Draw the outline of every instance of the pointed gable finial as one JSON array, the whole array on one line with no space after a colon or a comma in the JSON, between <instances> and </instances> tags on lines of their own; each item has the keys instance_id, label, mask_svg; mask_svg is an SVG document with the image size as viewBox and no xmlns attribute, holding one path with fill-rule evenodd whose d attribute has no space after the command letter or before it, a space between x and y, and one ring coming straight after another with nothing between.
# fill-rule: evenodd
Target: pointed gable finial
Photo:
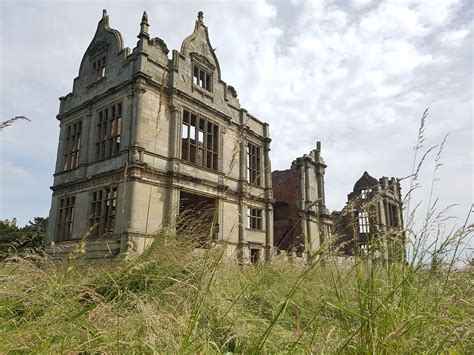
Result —
<instances>
[{"instance_id":1,"label":"pointed gable finial","mask_svg":"<svg viewBox=\"0 0 474 355\"><path fill-rule=\"evenodd\" d=\"M198 14L198 22L202 23L204 22L203 20L204 18L203 11L199 11Z\"/></svg>"},{"instance_id":2,"label":"pointed gable finial","mask_svg":"<svg viewBox=\"0 0 474 355\"><path fill-rule=\"evenodd\" d=\"M142 23L144 23L148 24L148 16L146 11L144 11L142 17Z\"/></svg>"},{"instance_id":3,"label":"pointed gable finial","mask_svg":"<svg viewBox=\"0 0 474 355\"><path fill-rule=\"evenodd\" d=\"M149 37L148 28L149 30L148 16L146 11L144 11L142 17L140 25L140 32L138 36L138 38L145 37Z\"/></svg>"},{"instance_id":4,"label":"pointed gable finial","mask_svg":"<svg viewBox=\"0 0 474 355\"><path fill-rule=\"evenodd\" d=\"M100 22L101 22L106 25L108 25L109 18L108 17L107 11L108 10L104 9L102 11L102 18Z\"/></svg>"}]
</instances>

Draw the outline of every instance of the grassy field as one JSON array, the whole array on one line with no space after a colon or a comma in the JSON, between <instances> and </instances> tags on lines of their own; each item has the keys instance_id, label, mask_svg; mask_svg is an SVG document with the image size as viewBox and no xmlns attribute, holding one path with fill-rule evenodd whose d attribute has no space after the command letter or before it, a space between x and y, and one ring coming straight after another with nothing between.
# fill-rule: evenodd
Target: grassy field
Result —
<instances>
[{"instance_id":1,"label":"grassy field","mask_svg":"<svg viewBox=\"0 0 474 355\"><path fill-rule=\"evenodd\" d=\"M448 266L422 267L416 263L386 264L358 258L353 268L336 268L324 252L314 255L306 267L286 262L277 262L255 266L240 266L224 258L220 248L205 251L204 255L193 251L193 245L161 233L148 253L131 262L117 260L107 264L80 264L75 258L61 265L55 265L42 258L32 256L7 260L0 263L0 353L17 352L85 352L89 353L104 352L148 353L155 352L233 352L256 353L264 352L315 353L474 353L473 325L474 315L473 299L474 269L451 270Z\"/></svg>"}]
</instances>

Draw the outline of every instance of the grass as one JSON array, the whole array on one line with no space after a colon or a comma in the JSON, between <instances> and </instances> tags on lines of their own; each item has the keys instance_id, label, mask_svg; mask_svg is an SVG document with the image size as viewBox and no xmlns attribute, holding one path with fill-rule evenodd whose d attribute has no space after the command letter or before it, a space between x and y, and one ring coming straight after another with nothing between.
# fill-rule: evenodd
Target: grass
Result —
<instances>
[{"instance_id":1,"label":"grass","mask_svg":"<svg viewBox=\"0 0 474 355\"><path fill-rule=\"evenodd\" d=\"M248 353L273 352L386 353L439 352L470 353L474 351L473 328L474 312L473 302L474 268L456 270L440 267L433 268L405 263L389 264L358 258L352 268L335 267L328 254L321 251L305 266L280 261L256 266L240 266L223 257L222 249L218 247L197 254L190 243L162 232L157 237L154 245L146 254L132 261L115 260L107 264L80 264L77 260L64 264L54 264L41 257L12 258L0 264L0 352L181 352L243 352Z\"/></svg>"},{"instance_id":2,"label":"grass","mask_svg":"<svg viewBox=\"0 0 474 355\"><path fill-rule=\"evenodd\" d=\"M0 262L0 353L34 352L39 353L189 353L196 352L215 353L226 352L251 353L474 353L474 267L455 268L460 264L459 256L473 235L474 226L466 223L460 229L443 234L446 210L437 213L432 184L426 215L420 231L414 229L413 217L418 205L410 210L411 193L418 188L418 173L423 160L436 147L430 147L416 166L416 154L423 148L425 120L428 114L425 110L419 130L408 194L405 199L406 225L405 235L411 246L407 261L387 263L371 253L363 257L356 256L352 267L336 266L330 252L333 248L329 241L311 255L306 266L277 260L256 266L241 266L224 257L223 245L197 251L189 236L202 243L202 235L213 235L213 221L211 228L195 223L180 223L186 226L185 237L176 236L165 230L158 232L151 248L143 255L129 261L117 259L107 263L82 263L78 257L82 250L81 243L68 262L57 264L35 254L13 257ZM434 183L443 146L444 140L439 148L433 175Z\"/></svg>"}]
</instances>

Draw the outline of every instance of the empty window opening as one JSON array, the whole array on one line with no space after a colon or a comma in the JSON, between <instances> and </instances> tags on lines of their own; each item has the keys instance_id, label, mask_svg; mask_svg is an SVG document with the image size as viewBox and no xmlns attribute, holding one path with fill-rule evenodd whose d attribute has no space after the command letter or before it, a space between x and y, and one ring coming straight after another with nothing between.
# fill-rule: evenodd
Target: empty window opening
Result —
<instances>
[{"instance_id":1,"label":"empty window opening","mask_svg":"<svg viewBox=\"0 0 474 355\"><path fill-rule=\"evenodd\" d=\"M251 143L248 143L247 148L247 179L248 183L253 184L259 186L261 185L261 148Z\"/></svg>"},{"instance_id":2,"label":"empty window opening","mask_svg":"<svg viewBox=\"0 0 474 355\"><path fill-rule=\"evenodd\" d=\"M57 220L57 236L56 241L63 241L72 239L72 233L74 217L75 205L75 198L74 196L59 198L59 206Z\"/></svg>"},{"instance_id":3,"label":"empty window opening","mask_svg":"<svg viewBox=\"0 0 474 355\"><path fill-rule=\"evenodd\" d=\"M63 168L64 171L78 167L79 163L80 146L81 132L81 128L82 124L80 121L69 125L65 128L66 131L63 150L64 154L63 159L64 163Z\"/></svg>"},{"instance_id":4,"label":"empty window opening","mask_svg":"<svg viewBox=\"0 0 474 355\"><path fill-rule=\"evenodd\" d=\"M247 226L249 229L262 230L262 209L256 208L248 208L247 211Z\"/></svg>"},{"instance_id":5,"label":"empty window opening","mask_svg":"<svg viewBox=\"0 0 474 355\"><path fill-rule=\"evenodd\" d=\"M178 234L189 238L195 242L197 247L207 247L211 241L217 239L219 228L217 216L216 199L208 197L181 191L180 194L179 215L177 219L177 224L176 228Z\"/></svg>"},{"instance_id":6,"label":"empty window opening","mask_svg":"<svg viewBox=\"0 0 474 355\"><path fill-rule=\"evenodd\" d=\"M212 92L212 75L198 66L194 65L193 70L193 84L198 86L210 92Z\"/></svg>"},{"instance_id":7,"label":"empty window opening","mask_svg":"<svg viewBox=\"0 0 474 355\"><path fill-rule=\"evenodd\" d=\"M110 157L117 154L120 150L122 127L122 105L120 102L98 112L96 132L96 160Z\"/></svg>"},{"instance_id":8,"label":"empty window opening","mask_svg":"<svg viewBox=\"0 0 474 355\"><path fill-rule=\"evenodd\" d=\"M360 212L358 213L359 227L359 233L366 234L367 234L370 232L369 225L369 221L368 212Z\"/></svg>"},{"instance_id":9,"label":"empty window opening","mask_svg":"<svg viewBox=\"0 0 474 355\"><path fill-rule=\"evenodd\" d=\"M183 114L182 135L182 145L181 158L192 163L209 168L214 170L218 170L218 157L219 127L206 118L184 110Z\"/></svg>"},{"instance_id":10,"label":"empty window opening","mask_svg":"<svg viewBox=\"0 0 474 355\"><path fill-rule=\"evenodd\" d=\"M398 210L396 205L392 203L388 203L388 225L392 227L397 227L400 225L398 215Z\"/></svg>"},{"instance_id":11,"label":"empty window opening","mask_svg":"<svg viewBox=\"0 0 474 355\"><path fill-rule=\"evenodd\" d=\"M372 189L361 189L360 192L361 199L367 199L369 196L370 192L372 192Z\"/></svg>"},{"instance_id":12,"label":"empty window opening","mask_svg":"<svg viewBox=\"0 0 474 355\"><path fill-rule=\"evenodd\" d=\"M250 248L250 260L252 264L258 264L260 261L260 255L261 249L257 248Z\"/></svg>"},{"instance_id":13,"label":"empty window opening","mask_svg":"<svg viewBox=\"0 0 474 355\"><path fill-rule=\"evenodd\" d=\"M106 59L105 57L101 57L101 58L94 62L93 63L93 71L94 77L96 81L101 79L106 76L105 75L106 63Z\"/></svg>"},{"instance_id":14,"label":"empty window opening","mask_svg":"<svg viewBox=\"0 0 474 355\"><path fill-rule=\"evenodd\" d=\"M91 233L92 236L98 236L109 235L113 233L116 213L117 195L117 187L109 187L92 192L91 201L90 227L94 227Z\"/></svg>"}]
</instances>

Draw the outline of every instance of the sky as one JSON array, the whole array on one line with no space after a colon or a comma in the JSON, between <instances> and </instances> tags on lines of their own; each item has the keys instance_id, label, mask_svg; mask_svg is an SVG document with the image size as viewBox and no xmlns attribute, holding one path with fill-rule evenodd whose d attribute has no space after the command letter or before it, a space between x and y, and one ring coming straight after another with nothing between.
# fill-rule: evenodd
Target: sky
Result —
<instances>
[{"instance_id":1,"label":"sky","mask_svg":"<svg viewBox=\"0 0 474 355\"><path fill-rule=\"evenodd\" d=\"M183 39L193 31L197 12L201 10L220 64L223 80L236 88L241 105L258 118L269 123L272 137L271 156L273 170L287 169L295 158L311 151L318 141L322 141L322 154L328 166L326 172L326 204L330 210L341 210L357 179L367 170L373 176L404 177L411 173L419 122L424 110L429 107L423 151L437 144L448 134L436 173L433 194L440 208L456 203L449 211L455 225L462 225L473 203L473 2L468 0L375 1L371 0L282 1L266 0L242 1L40 1L0 0L1 38L0 104L1 121L20 115L29 117L32 122L20 121L0 132L0 219L17 217L20 226L35 217L49 215L52 182L60 123L55 119L59 106L58 98L70 92L84 52L92 39L104 7L108 11L111 27L121 32L126 46L133 48L136 44L142 12L147 10L151 37L161 37L170 49L179 49ZM436 148L426 159L419 178L421 187L413 194L422 216L426 212L437 152ZM405 192L410 188L405 180L402 186Z\"/></svg>"}]
</instances>

